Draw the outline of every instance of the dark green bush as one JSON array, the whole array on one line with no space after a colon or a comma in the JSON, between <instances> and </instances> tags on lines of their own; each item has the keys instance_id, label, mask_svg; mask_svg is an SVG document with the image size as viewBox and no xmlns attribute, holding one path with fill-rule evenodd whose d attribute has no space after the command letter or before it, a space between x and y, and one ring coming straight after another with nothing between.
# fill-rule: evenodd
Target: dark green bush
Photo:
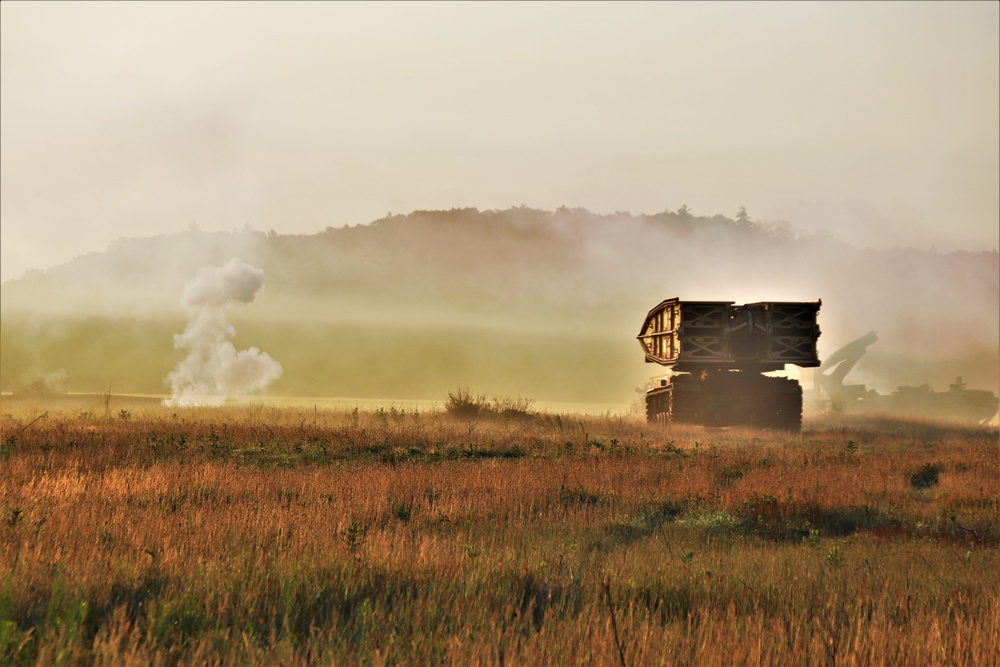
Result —
<instances>
[{"instance_id":1,"label":"dark green bush","mask_svg":"<svg viewBox=\"0 0 1000 667\"><path fill-rule=\"evenodd\" d=\"M939 474L941 471L941 466L934 464L925 464L923 468L919 471L912 473L909 478L910 484L915 490L924 490L936 485L939 481Z\"/></svg>"}]
</instances>

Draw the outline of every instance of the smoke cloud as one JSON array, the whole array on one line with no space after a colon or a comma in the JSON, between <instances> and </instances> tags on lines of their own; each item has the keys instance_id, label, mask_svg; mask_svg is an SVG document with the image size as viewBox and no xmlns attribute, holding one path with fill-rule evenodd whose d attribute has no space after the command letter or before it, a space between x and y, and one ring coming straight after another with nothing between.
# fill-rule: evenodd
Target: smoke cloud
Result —
<instances>
[{"instance_id":1,"label":"smoke cloud","mask_svg":"<svg viewBox=\"0 0 1000 667\"><path fill-rule=\"evenodd\" d=\"M234 258L221 267L204 267L185 285L181 301L189 320L184 332L174 336L175 349L187 349L191 352L166 377L172 388L172 397L164 401L165 405L182 406L222 405L228 397L245 395L265 388L283 374L282 366L268 355L254 347L238 351L229 339L236 334L226 315L228 308L253 302L265 287L264 271Z\"/></svg>"}]
</instances>

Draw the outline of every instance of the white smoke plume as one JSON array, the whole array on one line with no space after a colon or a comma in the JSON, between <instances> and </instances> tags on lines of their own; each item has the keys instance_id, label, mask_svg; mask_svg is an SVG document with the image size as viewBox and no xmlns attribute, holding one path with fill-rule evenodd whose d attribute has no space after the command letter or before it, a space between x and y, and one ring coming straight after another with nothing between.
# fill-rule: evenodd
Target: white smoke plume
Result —
<instances>
[{"instance_id":1,"label":"white smoke plume","mask_svg":"<svg viewBox=\"0 0 1000 667\"><path fill-rule=\"evenodd\" d=\"M174 336L175 349L190 349L189 353L166 378L172 388L172 396L163 403L174 406L213 406L223 404L228 397L240 396L265 388L283 374L282 366L267 354L255 348L237 351L229 338L236 334L225 312L231 307L253 302L264 288L264 271L234 258L221 267L203 267L185 286L181 301L189 320L184 332Z\"/></svg>"}]
</instances>

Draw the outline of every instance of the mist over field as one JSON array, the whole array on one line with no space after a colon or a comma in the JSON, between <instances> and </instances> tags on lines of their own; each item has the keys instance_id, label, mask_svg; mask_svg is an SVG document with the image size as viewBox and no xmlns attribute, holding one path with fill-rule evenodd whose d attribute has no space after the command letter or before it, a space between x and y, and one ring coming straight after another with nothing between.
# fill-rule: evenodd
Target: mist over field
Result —
<instances>
[{"instance_id":1,"label":"mist over field","mask_svg":"<svg viewBox=\"0 0 1000 667\"><path fill-rule=\"evenodd\" d=\"M635 337L647 311L665 298L745 302L821 299L819 351L822 357L874 329L880 338L846 379L887 394L900 385L930 385L942 392L961 375L969 387L1000 391L998 221L1000 217L1000 4L979 2L881 3L422 2L346 3L1 3L0 126L0 389L6 392L127 392L168 396L265 392L288 396L441 399L457 388L547 402L628 403L661 367L645 364ZM255 297L194 321L183 300L189 281L235 262L261 270L264 286Z\"/></svg>"},{"instance_id":2,"label":"mist over field","mask_svg":"<svg viewBox=\"0 0 1000 667\"><path fill-rule=\"evenodd\" d=\"M389 216L368 224L297 236L245 229L228 232L188 232L147 238L120 239L103 252L86 254L53 269L33 272L0 286L0 390L171 394L167 378L187 354L173 344L190 320L182 302L186 284L207 267L221 267L235 259L260 270L267 283L254 300L227 308L234 349L254 349L280 366L267 391L274 395L440 399L460 385L491 395L525 396L544 401L629 403L647 379L663 373L661 367L645 364L635 337L647 311L666 297L739 302L822 299L820 357L874 329L880 338L846 380L886 393L901 385L929 384L942 391L960 375L972 388L1000 391L1000 264L997 251L963 252L855 247L825 234L802 234L786 223L755 221L748 216L695 216L685 208L651 215L599 215L583 209L539 210L521 207L504 210L453 209Z\"/></svg>"}]
</instances>

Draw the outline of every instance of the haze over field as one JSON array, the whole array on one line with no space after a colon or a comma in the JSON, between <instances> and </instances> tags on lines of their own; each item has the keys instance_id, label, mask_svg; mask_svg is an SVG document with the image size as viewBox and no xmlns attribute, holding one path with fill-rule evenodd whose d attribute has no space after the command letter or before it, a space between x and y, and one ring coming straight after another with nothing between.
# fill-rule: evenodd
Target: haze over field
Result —
<instances>
[{"instance_id":1,"label":"haze over field","mask_svg":"<svg viewBox=\"0 0 1000 667\"><path fill-rule=\"evenodd\" d=\"M701 217L675 211L650 216L598 215L578 208L553 211L516 208L502 211L452 210L397 215L365 225L299 236L252 231L211 233L194 231L116 243L104 253L87 254L65 265L6 283L2 289L0 388L13 390L50 375L71 391L104 391L112 378L118 391L164 393L163 379L184 354L173 350L173 337L194 322L190 301L192 276L221 275L234 257L261 270L268 284L250 304L254 291L225 314L237 331L230 341L208 336L228 350L257 348L285 369L270 389L281 395L435 399L462 384L490 393L530 396L539 400L628 403L635 388L664 369L646 364L635 337L647 311L664 298L753 301L822 299L820 351L822 357L874 328L880 338L848 379L887 392L899 385L931 383L942 391L961 374L972 388L1000 389L1000 265L996 251L944 253L915 250L864 250L821 235L800 235L783 226L721 216Z\"/></svg>"},{"instance_id":2,"label":"haze over field","mask_svg":"<svg viewBox=\"0 0 1000 667\"><path fill-rule=\"evenodd\" d=\"M1000 5L993 3L5 3L0 4L0 281L0 389L44 386L60 390L164 393L210 381L184 360L222 359L195 345L172 347L193 320L180 301L189 280L236 260L263 271L268 285L255 301L227 310L222 347L232 362L254 356L275 394L439 398L457 386L545 400L625 402L658 368L645 365L634 338L645 312L663 298L751 301L823 299L821 355L873 329L880 339L849 379L883 390L928 382L942 390L960 374L973 387L1000 390L1000 127Z\"/></svg>"}]
</instances>

